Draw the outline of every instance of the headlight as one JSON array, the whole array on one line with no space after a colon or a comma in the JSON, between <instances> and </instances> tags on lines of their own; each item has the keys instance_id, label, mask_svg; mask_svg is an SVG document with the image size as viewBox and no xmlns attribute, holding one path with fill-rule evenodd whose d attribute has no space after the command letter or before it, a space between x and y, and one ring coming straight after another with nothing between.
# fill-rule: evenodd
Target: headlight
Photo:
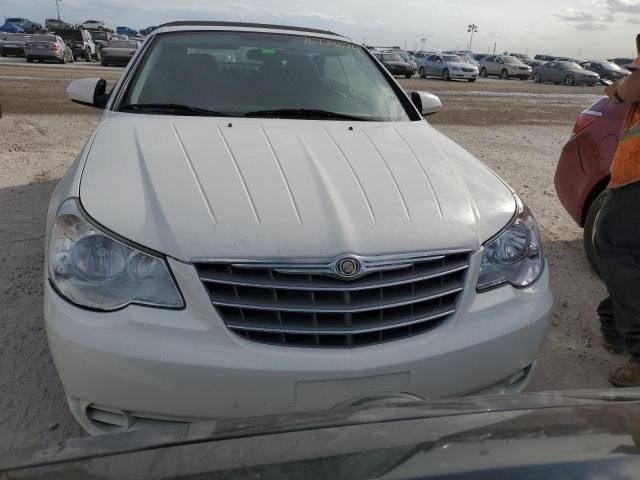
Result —
<instances>
[{"instance_id":1,"label":"headlight","mask_svg":"<svg viewBox=\"0 0 640 480\"><path fill-rule=\"evenodd\" d=\"M540 237L535 219L527 207L516 197L518 208L518 215L515 221L508 227L495 239L485 246L477 287L478 292L508 283L517 288L523 288L529 286L537 280L542 272L544 265L544 258L542 253Z\"/></svg>"},{"instance_id":2,"label":"headlight","mask_svg":"<svg viewBox=\"0 0 640 480\"><path fill-rule=\"evenodd\" d=\"M65 200L59 209L50 236L48 248L48 272L50 281L61 295L77 305L93 309L108 311L123 308L130 304L138 304L166 308L182 308L184 304L164 259L128 245L101 230L86 219L81 210L76 199Z\"/></svg>"}]
</instances>

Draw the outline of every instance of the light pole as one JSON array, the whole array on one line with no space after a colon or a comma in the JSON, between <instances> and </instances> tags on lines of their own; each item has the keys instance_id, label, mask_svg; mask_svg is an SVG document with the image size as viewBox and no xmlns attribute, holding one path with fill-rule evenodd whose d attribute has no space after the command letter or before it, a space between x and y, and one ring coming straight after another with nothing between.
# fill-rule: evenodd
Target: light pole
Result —
<instances>
[{"instance_id":1,"label":"light pole","mask_svg":"<svg viewBox=\"0 0 640 480\"><path fill-rule=\"evenodd\" d=\"M56 4L58 17L59 22L61 19L60 17L59 2L63 0L56 0Z\"/></svg>"},{"instance_id":2,"label":"light pole","mask_svg":"<svg viewBox=\"0 0 640 480\"><path fill-rule=\"evenodd\" d=\"M471 51L472 44L474 33L478 33L478 26L475 24L469 24L468 27L467 32L471 34L470 36L470 40L468 46L468 50Z\"/></svg>"}]
</instances>

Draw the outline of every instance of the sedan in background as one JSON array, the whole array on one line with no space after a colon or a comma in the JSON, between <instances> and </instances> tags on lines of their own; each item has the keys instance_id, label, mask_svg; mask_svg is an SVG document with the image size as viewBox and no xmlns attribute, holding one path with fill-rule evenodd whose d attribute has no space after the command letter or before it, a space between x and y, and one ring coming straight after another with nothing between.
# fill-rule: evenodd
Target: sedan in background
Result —
<instances>
[{"instance_id":1,"label":"sedan in background","mask_svg":"<svg viewBox=\"0 0 640 480\"><path fill-rule=\"evenodd\" d=\"M575 62L567 62L553 61L533 69L533 80L537 83L549 83L564 84L569 86L582 85L587 85L592 87L599 82L600 78L598 74L585 69Z\"/></svg>"},{"instance_id":2,"label":"sedan in background","mask_svg":"<svg viewBox=\"0 0 640 480\"><path fill-rule=\"evenodd\" d=\"M580 65L585 69L596 73L603 79L614 81L619 80L629 75L629 71L614 63L607 61L594 60L583 62Z\"/></svg>"},{"instance_id":3,"label":"sedan in background","mask_svg":"<svg viewBox=\"0 0 640 480\"><path fill-rule=\"evenodd\" d=\"M0 56L5 57L9 56L24 57L25 55L25 42L28 38L30 36L22 33L8 34L5 39L2 43L0 49Z\"/></svg>"},{"instance_id":4,"label":"sedan in background","mask_svg":"<svg viewBox=\"0 0 640 480\"><path fill-rule=\"evenodd\" d=\"M527 80L530 76L532 71L531 67L521 62L517 57L504 55L492 55L482 59L480 62L480 76L485 77L492 76L497 76L504 80L507 80L511 78L518 78L521 80Z\"/></svg>"},{"instance_id":5,"label":"sedan in background","mask_svg":"<svg viewBox=\"0 0 640 480\"><path fill-rule=\"evenodd\" d=\"M419 67L418 71L421 78L432 77L439 77L446 81L454 79L461 79L473 82L477 80L479 73L478 68L464 61L458 55L435 54L437 55L431 55L424 59L419 59Z\"/></svg>"},{"instance_id":6,"label":"sedan in background","mask_svg":"<svg viewBox=\"0 0 640 480\"><path fill-rule=\"evenodd\" d=\"M31 63L35 60L42 61L55 61L63 64L68 63L73 63L74 57L72 52L61 37L54 35L33 35L29 37L25 43L24 49L27 62Z\"/></svg>"},{"instance_id":7,"label":"sedan in background","mask_svg":"<svg viewBox=\"0 0 640 480\"><path fill-rule=\"evenodd\" d=\"M108 46L103 48L101 52L101 64L104 66L114 65L121 66L126 66L139 48L139 43L131 40L112 40Z\"/></svg>"},{"instance_id":8,"label":"sedan in background","mask_svg":"<svg viewBox=\"0 0 640 480\"><path fill-rule=\"evenodd\" d=\"M593 229L595 220L600 210L604 198L603 194L609 182L611 165L618 143L618 138L629 104L612 103L605 97L600 99L581 113L577 119L570 139L564 147L558 163L555 175L555 187L559 199L566 210L579 226L584 227L584 247L589 262L594 270L598 272L593 247Z\"/></svg>"},{"instance_id":9,"label":"sedan in background","mask_svg":"<svg viewBox=\"0 0 640 480\"><path fill-rule=\"evenodd\" d=\"M392 52L372 52L374 55L392 75L401 75L406 77L407 79L412 77L415 73L414 67L403 59L398 53Z\"/></svg>"}]
</instances>

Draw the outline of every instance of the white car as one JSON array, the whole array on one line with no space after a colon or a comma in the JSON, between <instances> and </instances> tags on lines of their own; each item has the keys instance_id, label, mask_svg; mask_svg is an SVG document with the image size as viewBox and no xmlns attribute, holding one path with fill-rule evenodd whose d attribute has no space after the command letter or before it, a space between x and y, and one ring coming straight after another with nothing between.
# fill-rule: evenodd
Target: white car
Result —
<instances>
[{"instance_id":1,"label":"white car","mask_svg":"<svg viewBox=\"0 0 640 480\"><path fill-rule=\"evenodd\" d=\"M87 20L81 24L80 27L84 29L93 30L108 30L108 28L105 22L101 20Z\"/></svg>"},{"instance_id":2,"label":"white car","mask_svg":"<svg viewBox=\"0 0 640 480\"><path fill-rule=\"evenodd\" d=\"M457 55L449 54L434 54L418 59L418 72L421 78L432 77L439 77L447 81L455 79L467 80L471 82L475 82L479 75L478 67L465 61Z\"/></svg>"},{"instance_id":3,"label":"white car","mask_svg":"<svg viewBox=\"0 0 640 480\"><path fill-rule=\"evenodd\" d=\"M545 334L552 304L548 273L535 220L516 194L483 164L422 119L440 108L439 98L424 92L406 93L366 49L334 33L300 28L205 22L179 22L160 26L135 56L110 94L103 79L76 80L67 87L70 100L105 109L102 118L86 145L53 194L48 214L44 319L50 348L73 415L92 434L177 422L317 410L376 402L522 390L532 375Z\"/></svg>"}]
</instances>

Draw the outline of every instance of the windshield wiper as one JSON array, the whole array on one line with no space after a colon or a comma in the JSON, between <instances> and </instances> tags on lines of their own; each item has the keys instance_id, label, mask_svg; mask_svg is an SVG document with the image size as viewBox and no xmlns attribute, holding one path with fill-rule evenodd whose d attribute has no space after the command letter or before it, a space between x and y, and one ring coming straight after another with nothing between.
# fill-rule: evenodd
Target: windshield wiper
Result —
<instances>
[{"instance_id":1,"label":"windshield wiper","mask_svg":"<svg viewBox=\"0 0 640 480\"><path fill-rule=\"evenodd\" d=\"M354 121L374 121L370 118L356 116L318 109L292 108L290 109L285 109L263 110L245 113L244 116L249 117L273 117L277 118L284 117L289 118L328 119Z\"/></svg>"},{"instance_id":2,"label":"windshield wiper","mask_svg":"<svg viewBox=\"0 0 640 480\"><path fill-rule=\"evenodd\" d=\"M198 116L211 116L226 117L230 116L229 114L197 107L187 105L170 103L150 103L148 104L131 104L120 107L119 111L123 112L146 113L150 113Z\"/></svg>"}]
</instances>

